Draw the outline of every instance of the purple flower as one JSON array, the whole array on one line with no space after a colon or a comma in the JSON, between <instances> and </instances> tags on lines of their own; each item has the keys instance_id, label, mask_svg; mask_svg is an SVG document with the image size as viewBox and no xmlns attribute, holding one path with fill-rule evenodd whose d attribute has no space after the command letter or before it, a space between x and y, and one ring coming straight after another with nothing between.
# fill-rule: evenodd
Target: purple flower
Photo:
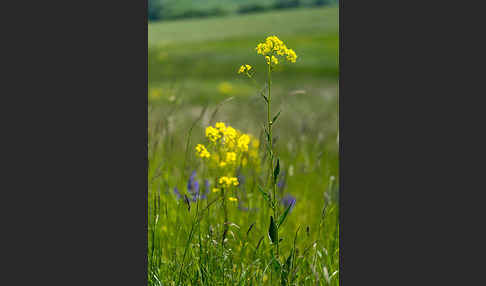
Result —
<instances>
[{"instance_id":1,"label":"purple flower","mask_svg":"<svg viewBox=\"0 0 486 286\"><path fill-rule=\"evenodd\" d=\"M199 181L196 180L196 171L193 171L187 183L187 188L188 192L191 196L191 202L195 202L199 199L207 199L207 194L209 194L210 185L208 180L205 180L205 185L204 187L205 189L203 194L200 189Z\"/></svg>"},{"instance_id":2,"label":"purple flower","mask_svg":"<svg viewBox=\"0 0 486 286\"><path fill-rule=\"evenodd\" d=\"M281 202L285 208L289 208L287 207L291 206L290 211L295 207L296 202L296 198L293 196L289 194L286 194L281 200Z\"/></svg>"},{"instance_id":3,"label":"purple flower","mask_svg":"<svg viewBox=\"0 0 486 286\"><path fill-rule=\"evenodd\" d=\"M177 187L174 187L173 193L175 194L178 200L181 198L181 195Z\"/></svg>"}]
</instances>

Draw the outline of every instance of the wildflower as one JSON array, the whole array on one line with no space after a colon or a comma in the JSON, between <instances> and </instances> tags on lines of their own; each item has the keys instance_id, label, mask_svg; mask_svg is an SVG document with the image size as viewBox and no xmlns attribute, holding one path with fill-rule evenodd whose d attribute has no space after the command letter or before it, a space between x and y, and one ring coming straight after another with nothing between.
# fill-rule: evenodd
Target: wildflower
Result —
<instances>
[{"instance_id":1,"label":"wildflower","mask_svg":"<svg viewBox=\"0 0 486 286\"><path fill-rule=\"evenodd\" d=\"M212 191L214 193L216 193L220 191L220 189L218 188L213 188Z\"/></svg>"},{"instance_id":2,"label":"wildflower","mask_svg":"<svg viewBox=\"0 0 486 286\"><path fill-rule=\"evenodd\" d=\"M286 55L287 55L286 59L291 62L294 63L296 62L297 57L296 53L292 49L288 49Z\"/></svg>"},{"instance_id":3,"label":"wildflower","mask_svg":"<svg viewBox=\"0 0 486 286\"><path fill-rule=\"evenodd\" d=\"M228 164L224 161L223 161L219 163L220 168L221 167L224 167Z\"/></svg>"},{"instance_id":4,"label":"wildflower","mask_svg":"<svg viewBox=\"0 0 486 286\"><path fill-rule=\"evenodd\" d=\"M210 156L210 154L205 147L205 146L201 144L197 144L195 148L197 152L198 156L200 156L202 158L209 158Z\"/></svg>"},{"instance_id":5,"label":"wildflower","mask_svg":"<svg viewBox=\"0 0 486 286\"><path fill-rule=\"evenodd\" d=\"M239 75L241 73L245 73L249 72L250 69L251 71L252 66L251 66L247 64L243 65L241 65L238 71Z\"/></svg>"},{"instance_id":6,"label":"wildflower","mask_svg":"<svg viewBox=\"0 0 486 286\"><path fill-rule=\"evenodd\" d=\"M250 137L246 134L242 134L238 139L237 146L243 151L248 151L248 145L250 142Z\"/></svg>"},{"instance_id":7,"label":"wildflower","mask_svg":"<svg viewBox=\"0 0 486 286\"><path fill-rule=\"evenodd\" d=\"M227 199L231 202L237 202L238 200L238 199L234 197L230 197Z\"/></svg>"},{"instance_id":8,"label":"wildflower","mask_svg":"<svg viewBox=\"0 0 486 286\"><path fill-rule=\"evenodd\" d=\"M296 198L293 196L289 194L286 194L281 200L281 202L285 208L288 208L290 205L291 207L290 211L291 210L295 207L296 202Z\"/></svg>"},{"instance_id":9,"label":"wildflower","mask_svg":"<svg viewBox=\"0 0 486 286\"><path fill-rule=\"evenodd\" d=\"M221 138L221 135L219 131L215 128L211 126L210 126L205 129L206 136L210 141L214 143Z\"/></svg>"},{"instance_id":10,"label":"wildflower","mask_svg":"<svg viewBox=\"0 0 486 286\"><path fill-rule=\"evenodd\" d=\"M218 183L224 187L237 186L239 183L237 178L235 177L228 177L224 176L220 178L218 182L220 182Z\"/></svg>"},{"instance_id":11,"label":"wildflower","mask_svg":"<svg viewBox=\"0 0 486 286\"><path fill-rule=\"evenodd\" d=\"M177 199L179 200L181 197L181 195L177 187L174 187L173 192L176 196Z\"/></svg>"},{"instance_id":12,"label":"wildflower","mask_svg":"<svg viewBox=\"0 0 486 286\"><path fill-rule=\"evenodd\" d=\"M201 194L200 196L199 182L195 180L196 172L197 171L193 171L188 181L187 187L188 191L192 196L192 201L194 202L197 200L202 198Z\"/></svg>"},{"instance_id":13,"label":"wildflower","mask_svg":"<svg viewBox=\"0 0 486 286\"><path fill-rule=\"evenodd\" d=\"M220 132L224 134L225 130L226 130L226 126L224 122L218 122L215 124L215 128L219 130Z\"/></svg>"},{"instance_id":14,"label":"wildflower","mask_svg":"<svg viewBox=\"0 0 486 286\"><path fill-rule=\"evenodd\" d=\"M265 43L259 43L256 48L257 54L265 56L267 64L271 63L275 65L279 64L278 58L274 55L281 56L285 56L288 61L292 63L296 63L297 56L294 50L287 48L285 44L276 36L270 36L266 38Z\"/></svg>"},{"instance_id":15,"label":"wildflower","mask_svg":"<svg viewBox=\"0 0 486 286\"><path fill-rule=\"evenodd\" d=\"M226 157L226 161L229 162L235 162L236 160L236 153L234 152L229 152L225 155L227 155Z\"/></svg>"},{"instance_id":16,"label":"wildflower","mask_svg":"<svg viewBox=\"0 0 486 286\"><path fill-rule=\"evenodd\" d=\"M227 127L226 127L223 133L224 133L225 138L228 141L232 140L233 141L235 140L237 136L237 132L233 127L229 126Z\"/></svg>"}]
</instances>

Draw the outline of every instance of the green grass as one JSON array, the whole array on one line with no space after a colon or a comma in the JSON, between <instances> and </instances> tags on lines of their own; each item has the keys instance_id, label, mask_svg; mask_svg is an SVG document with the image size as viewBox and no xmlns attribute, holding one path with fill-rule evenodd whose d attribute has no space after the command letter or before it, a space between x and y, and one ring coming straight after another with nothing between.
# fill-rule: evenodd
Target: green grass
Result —
<instances>
[{"instance_id":1,"label":"green grass","mask_svg":"<svg viewBox=\"0 0 486 286\"><path fill-rule=\"evenodd\" d=\"M269 35L277 35L298 53L299 59L295 65L283 65L282 70L277 76L281 78L282 87L288 90L305 88L311 85L315 87L326 88L331 84L335 84L338 77L338 49L339 45L338 28L338 10L334 8L321 8L317 9L305 9L289 10L259 14L199 20L190 20L149 24L149 88L159 88L166 92L175 86L184 90L186 94L195 98L188 101L199 104L206 103L215 103L223 98L218 89L220 82L228 82L234 86L233 93L237 95L248 94L252 87L249 83L235 76L239 65L245 63L253 65L257 71L264 70L264 64L256 56L255 45ZM263 80L262 74L257 73L258 80Z\"/></svg>"},{"instance_id":2,"label":"green grass","mask_svg":"<svg viewBox=\"0 0 486 286\"><path fill-rule=\"evenodd\" d=\"M237 191L243 205L252 211L242 211L235 205L228 207L229 221L235 224L229 227L226 241L222 243L223 232L221 203L208 204L219 197L211 192L208 199L192 203L190 212L183 200L178 200L173 192L174 186L187 195L187 181L194 169L202 188L204 179L210 179L207 170L194 153L196 143L206 143L204 133L206 126L221 120L236 128L254 135L264 142L262 128L267 116L264 102L257 92L265 80L263 59L254 52L254 47L268 35L275 34L300 55L296 64L282 64L282 70L273 73L272 98L272 113L283 111L274 127L275 150L279 156L286 183L278 195L292 194L297 200L296 206L288 216L279 234L281 238L279 262L283 264L290 253L295 253L290 276L294 281L287 285L339 285L339 223L338 186L339 174L337 94L338 64L338 12L335 8L290 10L243 16L155 23L149 25L149 90L159 89L160 96L149 98L149 122L148 259L149 285L281 285L281 271L272 264L272 248L268 235L270 211L256 185L265 183L265 150L262 142L260 153L262 160L262 170L244 170L245 181ZM251 63L257 73L258 88L236 72L241 63ZM223 82L231 83L232 91L220 93L218 86ZM247 229L254 223L252 230L247 234ZM201 220L195 220L198 210Z\"/></svg>"}]
</instances>

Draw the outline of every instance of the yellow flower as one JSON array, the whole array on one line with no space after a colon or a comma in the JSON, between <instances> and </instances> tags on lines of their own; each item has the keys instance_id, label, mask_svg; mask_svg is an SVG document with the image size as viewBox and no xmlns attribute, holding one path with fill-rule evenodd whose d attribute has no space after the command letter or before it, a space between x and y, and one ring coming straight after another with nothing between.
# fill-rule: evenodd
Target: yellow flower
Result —
<instances>
[{"instance_id":1,"label":"yellow flower","mask_svg":"<svg viewBox=\"0 0 486 286\"><path fill-rule=\"evenodd\" d=\"M296 52L291 49L287 49L286 53L287 57L286 57L288 61L293 62L291 63L295 63L297 58Z\"/></svg>"},{"instance_id":2,"label":"yellow flower","mask_svg":"<svg viewBox=\"0 0 486 286\"><path fill-rule=\"evenodd\" d=\"M225 138L225 142L232 141L234 141L236 139L237 135L237 131L233 127L229 126L227 127L226 127L223 133L224 133Z\"/></svg>"},{"instance_id":3,"label":"yellow flower","mask_svg":"<svg viewBox=\"0 0 486 286\"><path fill-rule=\"evenodd\" d=\"M198 155L202 158L208 158L210 157L210 153L207 150L204 145L200 144L197 144L195 148Z\"/></svg>"},{"instance_id":4,"label":"yellow flower","mask_svg":"<svg viewBox=\"0 0 486 286\"><path fill-rule=\"evenodd\" d=\"M249 135L245 134L242 134L238 139L237 146L243 151L248 151L248 144L250 143L250 139Z\"/></svg>"},{"instance_id":5,"label":"yellow flower","mask_svg":"<svg viewBox=\"0 0 486 286\"><path fill-rule=\"evenodd\" d=\"M236 160L236 153L234 152L229 152L225 155L227 155L226 157L226 161L229 162L235 162Z\"/></svg>"},{"instance_id":6,"label":"yellow flower","mask_svg":"<svg viewBox=\"0 0 486 286\"><path fill-rule=\"evenodd\" d=\"M215 124L215 128L219 130L220 132L224 133L226 129L226 126L224 122L218 122Z\"/></svg>"},{"instance_id":7,"label":"yellow flower","mask_svg":"<svg viewBox=\"0 0 486 286\"><path fill-rule=\"evenodd\" d=\"M220 182L218 183L224 187L237 186L239 183L237 178L235 177L228 177L224 176L220 178L218 182Z\"/></svg>"},{"instance_id":8,"label":"yellow flower","mask_svg":"<svg viewBox=\"0 0 486 286\"><path fill-rule=\"evenodd\" d=\"M278 64L278 60L277 57L276 57L272 55L272 56L271 60L274 65L277 65Z\"/></svg>"},{"instance_id":9,"label":"yellow flower","mask_svg":"<svg viewBox=\"0 0 486 286\"><path fill-rule=\"evenodd\" d=\"M282 56L286 56L286 59L290 62L295 63L297 57L296 53L292 49L288 49L284 43L276 36L270 36L266 38L264 43L259 43L256 48L257 54L260 54L264 56L267 64L273 63L274 65L278 65L278 58L274 55Z\"/></svg>"},{"instance_id":10,"label":"yellow flower","mask_svg":"<svg viewBox=\"0 0 486 286\"><path fill-rule=\"evenodd\" d=\"M228 200L231 202L236 202L239 200L237 198L233 197L228 197Z\"/></svg>"},{"instance_id":11,"label":"yellow flower","mask_svg":"<svg viewBox=\"0 0 486 286\"><path fill-rule=\"evenodd\" d=\"M221 161L219 165L220 167L224 167L228 164L227 163L223 161L222 162Z\"/></svg>"},{"instance_id":12,"label":"yellow flower","mask_svg":"<svg viewBox=\"0 0 486 286\"><path fill-rule=\"evenodd\" d=\"M219 139L221 138L220 132L218 130L211 126L210 126L205 129L206 136L210 141L215 142Z\"/></svg>"},{"instance_id":13,"label":"yellow flower","mask_svg":"<svg viewBox=\"0 0 486 286\"><path fill-rule=\"evenodd\" d=\"M218 188L213 188L212 191L214 193L216 193L220 191L220 189Z\"/></svg>"},{"instance_id":14,"label":"yellow flower","mask_svg":"<svg viewBox=\"0 0 486 286\"><path fill-rule=\"evenodd\" d=\"M251 71L252 66L251 66L247 64L243 65L241 65L238 71L238 74L243 73L245 73L249 71L250 69Z\"/></svg>"}]
</instances>

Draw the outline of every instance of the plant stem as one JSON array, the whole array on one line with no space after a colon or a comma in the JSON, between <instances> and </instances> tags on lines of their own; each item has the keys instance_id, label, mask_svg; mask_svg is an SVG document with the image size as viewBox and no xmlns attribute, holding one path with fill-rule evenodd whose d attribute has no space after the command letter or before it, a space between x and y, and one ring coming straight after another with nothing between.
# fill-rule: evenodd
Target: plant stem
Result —
<instances>
[{"instance_id":1,"label":"plant stem","mask_svg":"<svg viewBox=\"0 0 486 286\"><path fill-rule=\"evenodd\" d=\"M273 172L274 168L273 163L274 159L273 142L272 128L273 122L271 122L271 87L272 83L271 70L271 63L268 63L268 93L267 100L268 98L267 107L267 126L269 134L270 157L269 169L271 181L273 192L273 214L276 221L278 217L278 202L276 196L276 188L275 179L273 176ZM277 230L276 243L276 256L278 259L279 253L279 243L278 232Z\"/></svg>"}]
</instances>

